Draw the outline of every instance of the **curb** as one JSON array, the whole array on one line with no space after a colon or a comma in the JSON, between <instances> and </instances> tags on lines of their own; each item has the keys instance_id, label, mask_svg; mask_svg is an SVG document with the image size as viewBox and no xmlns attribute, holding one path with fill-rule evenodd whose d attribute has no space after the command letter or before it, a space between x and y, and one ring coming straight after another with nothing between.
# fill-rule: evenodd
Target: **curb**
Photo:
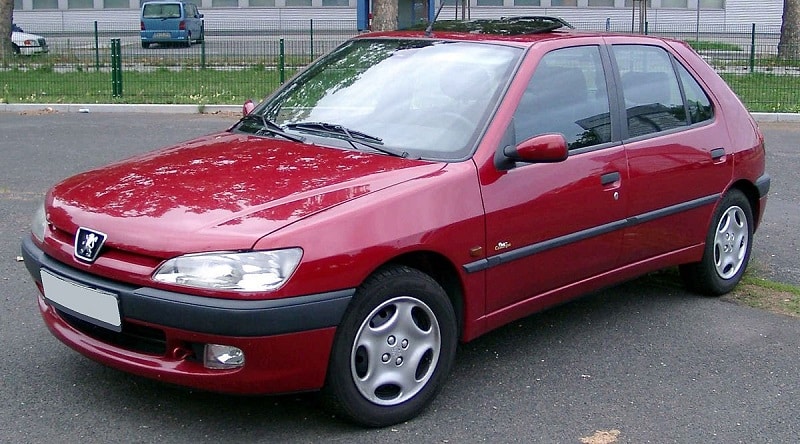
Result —
<instances>
[{"instance_id":1,"label":"curb","mask_svg":"<svg viewBox=\"0 0 800 444\"><path fill-rule=\"evenodd\" d=\"M127 113L195 114L242 113L242 105L208 105L174 104L165 105L157 104L6 104L0 103L0 112L50 112L83 113L95 112L108 113L122 112ZM773 113L755 112L751 114L756 121L765 123L776 122L800 122L800 113Z\"/></svg>"},{"instance_id":2,"label":"curb","mask_svg":"<svg viewBox=\"0 0 800 444\"><path fill-rule=\"evenodd\" d=\"M211 114L232 112L241 114L242 110L242 105L165 105L142 104L0 104L0 112L48 112L81 113L97 112L104 113L123 113L182 114Z\"/></svg>"},{"instance_id":3,"label":"curb","mask_svg":"<svg viewBox=\"0 0 800 444\"><path fill-rule=\"evenodd\" d=\"M766 113L756 112L751 114L756 121L765 123L770 122L800 122L800 114L794 113Z\"/></svg>"}]
</instances>

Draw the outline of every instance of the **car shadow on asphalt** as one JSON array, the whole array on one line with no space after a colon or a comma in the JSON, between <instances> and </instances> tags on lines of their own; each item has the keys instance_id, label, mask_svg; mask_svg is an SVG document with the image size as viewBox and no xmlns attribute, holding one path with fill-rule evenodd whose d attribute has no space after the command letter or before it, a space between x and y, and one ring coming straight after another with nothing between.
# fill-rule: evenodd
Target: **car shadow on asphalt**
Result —
<instances>
[{"instance_id":1,"label":"car shadow on asphalt","mask_svg":"<svg viewBox=\"0 0 800 444\"><path fill-rule=\"evenodd\" d=\"M678 275L661 272L603 290L509 324L459 347L454 368L442 392L429 409L413 422L431 422L439 410L482 408L481 403L494 403L498 385L523 383L527 387L580 367L576 362L601 350L641 347L637 340L642 318L662 318L665 311L679 310L704 298L687 293L681 288ZM289 431L297 432L299 424L314 423L314 433L346 434L364 431L339 419L324 407L322 395L313 393L272 396L245 396L218 394L178 387L117 371L87 360L74 360L74 354L65 352L65 367L76 367L64 373L82 375L81 380L58 380L88 393L99 411L118 411L123 408L128 421L166 429L202 424L202 428L231 440L248 442L255 437L281 436ZM614 337L628 338L612 344L607 343Z\"/></svg>"}]
</instances>

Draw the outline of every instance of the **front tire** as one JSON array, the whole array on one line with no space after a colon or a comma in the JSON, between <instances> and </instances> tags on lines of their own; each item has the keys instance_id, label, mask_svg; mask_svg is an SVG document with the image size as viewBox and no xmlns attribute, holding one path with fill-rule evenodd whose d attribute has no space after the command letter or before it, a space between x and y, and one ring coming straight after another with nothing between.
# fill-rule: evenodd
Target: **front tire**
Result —
<instances>
[{"instance_id":1,"label":"front tire","mask_svg":"<svg viewBox=\"0 0 800 444\"><path fill-rule=\"evenodd\" d=\"M686 286L693 291L712 296L719 296L730 292L740 281L746 270L752 249L753 225L752 209L749 200L741 191L734 189L725 194L715 212L707 236L703 258L700 262L680 266L680 272Z\"/></svg>"},{"instance_id":2,"label":"front tire","mask_svg":"<svg viewBox=\"0 0 800 444\"><path fill-rule=\"evenodd\" d=\"M408 420L419 414L434 398L441 388L454 360L457 343L457 325L453 307L441 286L428 275L410 267L398 266L381 270L367 280L357 292L338 329L331 354L325 391L336 410L353 422L370 427L383 427Z\"/></svg>"}]
</instances>

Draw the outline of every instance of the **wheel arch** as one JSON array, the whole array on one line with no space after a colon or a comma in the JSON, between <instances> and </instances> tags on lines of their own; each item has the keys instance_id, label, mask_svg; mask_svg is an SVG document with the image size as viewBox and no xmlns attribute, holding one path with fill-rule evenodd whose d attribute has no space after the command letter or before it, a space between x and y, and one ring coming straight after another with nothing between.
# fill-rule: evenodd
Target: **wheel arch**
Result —
<instances>
[{"instance_id":1,"label":"wheel arch","mask_svg":"<svg viewBox=\"0 0 800 444\"><path fill-rule=\"evenodd\" d=\"M396 257L376 269L376 270L394 265L401 265L416 269L426 274L435 280L445 291L453 307L457 322L458 331L457 333L459 338L463 330L464 320L464 288L455 265L443 255L429 251L416 251L405 253Z\"/></svg>"},{"instance_id":2,"label":"wheel arch","mask_svg":"<svg viewBox=\"0 0 800 444\"><path fill-rule=\"evenodd\" d=\"M732 184L730 190L736 189L742 192L745 196L750 204L753 218L753 232L755 233L760 223L761 205L759 195L759 191L755 184L750 181L742 179Z\"/></svg>"}]
</instances>

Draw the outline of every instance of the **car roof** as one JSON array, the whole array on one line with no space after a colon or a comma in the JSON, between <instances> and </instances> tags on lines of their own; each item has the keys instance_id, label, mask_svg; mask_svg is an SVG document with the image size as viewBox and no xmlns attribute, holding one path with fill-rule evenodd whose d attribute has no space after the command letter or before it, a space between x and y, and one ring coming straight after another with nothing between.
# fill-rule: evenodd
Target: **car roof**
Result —
<instances>
[{"instance_id":1,"label":"car roof","mask_svg":"<svg viewBox=\"0 0 800 444\"><path fill-rule=\"evenodd\" d=\"M539 41L558 39L566 39L580 37L610 35L596 32L569 30L571 31L551 31L543 33L520 35L513 35L479 34L473 33L459 32L437 31L434 26L434 30L429 34L423 31L400 31L378 32L363 34L357 37L357 39L369 38L386 38L448 40L449 41L459 41L490 42L508 44L519 46L529 46Z\"/></svg>"},{"instance_id":2,"label":"car roof","mask_svg":"<svg viewBox=\"0 0 800 444\"><path fill-rule=\"evenodd\" d=\"M435 21L431 29L423 29L422 25L406 30L397 31L375 32L363 34L357 38L390 38L493 42L523 46L530 46L535 43L546 40L565 39L584 37L620 36L628 38L647 39L662 41L669 39L644 35L577 30L568 23L559 18L540 16L525 16L521 17L505 17L498 19L462 21Z\"/></svg>"}]
</instances>

